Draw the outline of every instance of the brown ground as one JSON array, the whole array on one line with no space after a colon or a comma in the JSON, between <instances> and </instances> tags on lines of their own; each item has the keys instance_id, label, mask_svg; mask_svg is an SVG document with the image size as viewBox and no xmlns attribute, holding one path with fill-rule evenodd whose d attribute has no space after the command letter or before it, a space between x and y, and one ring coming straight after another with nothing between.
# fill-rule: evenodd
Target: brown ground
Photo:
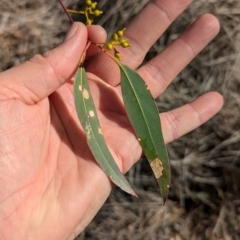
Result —
<instances>
[{"instance_id":1,"label":"brown ground","mask_svg":"<svg viewBox=\"0 0 240 240\"><path fill-rule=\"evenodd\" d=\"M116 188L97 216L84 232L76 239L81 240L87 239L138 240L169 239L173 240L190 239L217 239L236 240L240 239L240 150L239 146L240 140L240 30L240 0L197 0L176 21L159 40L150 51L147 57L149 59L166 46L202 13L210 12L216 15L221 23L221 31L217 38L176 78L174 82L160 98L158 103L161 111L167 111L190 101L205 92L212 90L216 90L222 93L225 99L225 105L221 112L211 120L193 132L168 145L168 149L172 167L172 185L169 198L165 207L162 207L157 185L145 160L141 160L129 173L129 178L138 194L140 199L133 199ZM37 53L42 53L53 47L60 42L69 26L68 21L56 1L38 0L33 1L27 0L0 0L0 70L4 70L22 62ZM146 4L149 0L118 0L112 1L100 0L99 4L103 10L112 7L99 21L110 33L125 25L128 20ZM64 0L68 6L77 7L77 0Z\"/></svg>"}]
</instances>

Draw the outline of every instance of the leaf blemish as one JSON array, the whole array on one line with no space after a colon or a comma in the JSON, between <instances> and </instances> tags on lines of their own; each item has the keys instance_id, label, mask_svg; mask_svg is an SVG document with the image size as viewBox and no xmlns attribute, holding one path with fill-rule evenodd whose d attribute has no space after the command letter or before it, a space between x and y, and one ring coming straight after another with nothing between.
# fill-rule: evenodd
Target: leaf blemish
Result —
<instances>
[{"instance_id":1,"label":"leaf blemish","mask_svg":"<svg viewBox=\"0 0 240 240\"><path fill-rule=\"evenodd\" d=\"M101 136L102 134L103 136L101 128L98 128L98 132Z\"/></svg>"},{"instance_id":2,"label":"leaf blemish","mask_svg":"<svg viewBox=\"0 0 240 240\"><path fill-rule=\"evenodd\" d=\"M161 177L163 174L163 166L162 161L158 158L157 158L153 160L150 164L151 167L155 176L157 179Z\"/></svg>"},{"instance_id":3,"label":"leaf blemish","mask_svg":"<svg viewBox=\"0 0 240 240\"><path fill-rule=\"evenodd\" d=\"M89 113L90 117L94 117L95 115L93 111L89 111Z\"/></svg>"},{"instance_id":4,"label":"leaf blemish","mask_svg":"<svg viewBox=\"0 0 240 240\"><path fill-rule=\"evenodd\" d=\"M89 99L89 92L85 89L83 89L83 96L85 99Z\"/></svg>"},{"instance_id":5,"label":"leaf blemish","mask_svg":"<svg viewBox=\"0 0 240 240\"><path fill-rule=\"evenodd\" d=\"M140 142L141 140L141 138L136 139Z\"/></svg>"},{"instance_id":6,"label":"leaf blemish","mask_svg":"<svg viewBox=\"0 0 240 240\"><path fill-rule=\"evenodd\" d=\"M91 137L91 127L87 122L85 126L85 131L88 139L92 138Z\"/></svg>"},{"instance_id":7,"label":"leaf blemish","mask_svg":"<svg viewBox=\"0 0 240 240\"><path fill-rule=\"evenodd\" d=\"M82 85L79 85L79 90L82 91Z\"/></svg>"}]
</instances>

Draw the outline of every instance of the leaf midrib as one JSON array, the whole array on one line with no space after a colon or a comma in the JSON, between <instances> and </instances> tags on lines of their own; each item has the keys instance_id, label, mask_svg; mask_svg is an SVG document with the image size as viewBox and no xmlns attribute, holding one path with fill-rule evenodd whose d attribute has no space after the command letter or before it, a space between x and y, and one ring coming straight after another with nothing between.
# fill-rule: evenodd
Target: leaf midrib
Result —
<instances>
[{"instance_id":1,"label":"leaf midrib","mask_svg":"<svg viewBox=\"0 0 240 240\"><path fill-rule=\"evenodd\" d=\"M87 120L88 123L91 128L92 135L94 136L94 141L95 141L97 145L99 150L100 150L101 154L102 155L104 159L107 164L112 170L114 174L120 181L121 182L128 188L126 184L124 184L123 180L119 178L119 177L115 172L115 171L109 163L102 150L101 149L100 145L99 145L97 140L96 139L96 135L95 135L89 120ZM83 95L82 95L84 106L85 112L87 116L87 109L84 99ZM92 98L90 91L90 89L88 89L90 97ZM83 69L81 69L81 74L83 77ZM83 85L82 79L84 78L81 78L81 83L82 87ZM114 162L116 161L111 157ZM122 174L120 170L118 170L120 171L118 172ZM94 108L95 113L96 115L96 111ZM98 123L99 128L100 126L100 124ZM98 120L96 121L98 122Z\"/></svg>"},{"instance_id":2,"label":"leaf midrib","mask_svg":"<svg viewBox=\"0 0 240 240\"><path fill-rule=\"evenodd\" d=\"M127 77L129 83L134 93L135 97L137 100L139 107L141 110L142 115L144 119L144 122L147 127L147 130L148 128L150 134L151 140L152 143L155 148L156 155L158 156L157 149L156 151L157 147L154 143L151 130L148 123L147 124L146 117L142 108L139 100L138 99L136 92L134 89L134 88L130 80L128 79L130 79L128 75L122 66L120 66L121 68L124 72Z\"/></svg>"}]
</instances>

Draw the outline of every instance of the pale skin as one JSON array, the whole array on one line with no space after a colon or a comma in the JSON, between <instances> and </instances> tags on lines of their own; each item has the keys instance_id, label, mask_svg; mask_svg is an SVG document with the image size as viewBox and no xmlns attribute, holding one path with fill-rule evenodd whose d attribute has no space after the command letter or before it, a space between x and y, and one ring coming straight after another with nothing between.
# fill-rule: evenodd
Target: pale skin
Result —
<instances>
[{"instance_id":1,"label":"pale skin","mask_svg":"<svg viewBox=\"0 0 240 240\"><path fill-rule=\"evenodd\" d=\"M77 23L72 26L69 35L74 34L58 46L42 56L35 56L31 60L0 74L0 212L0 240L43 239L60 240L73 239L87 226L104 203L114 186L96 163L87 146L84 133L79 123L74 107L72 89L73 77L88 39L101 42L105 40L106 34L101 27L93 26L86 28L82 23ZM119 73L113 62L103 54L100 54L88 64L89 80L96 105L98 109L103 133L110 148L119 166L125 174L138 159L143 154L124 111L119 84ZM198 19L169 46L149 62L137 70L146 82L155 98L160 95L183 68L215 37L219 30L219 22L213 15L205 14ZM122 62L132 68L137 69L151 45L155 42L174 20L190 4L191 0L155 0L147 6L127 28L126 35L132 44L131 48L122 50ZM215 92L210 92L201 96L192 102L169 112L161 114L162 127L166 143L170 142L201 125L219 111L223 104L222 96ZM92 54L96 49L92 49L88 53Z\"/></svg>"}]
</instances>

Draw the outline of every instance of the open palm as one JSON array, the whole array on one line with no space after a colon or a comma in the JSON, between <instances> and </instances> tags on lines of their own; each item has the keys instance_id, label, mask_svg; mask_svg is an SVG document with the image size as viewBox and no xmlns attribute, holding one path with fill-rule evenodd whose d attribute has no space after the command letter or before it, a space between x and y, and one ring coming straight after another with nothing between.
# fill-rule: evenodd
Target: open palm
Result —
<instances>
[{"instance_id":1,"label":"open palm","mask_svg":"<svg viewBox=\"0 0 240 240\"><path fill-rule=\"evenodd\" d=\"M106 200L113 186L109 179L102 171L95 161L87 145L84 132L79 122L74 106L72 85L74 75L81 55L88 39L101 42L105 40L105 33L100 27L92 26L88 28L79 23L73 25L67 39L56 48L42 56L36 56L29 61L0 74L0 235L0 239L72 239L81 232L92 219ZM125 172L138 160L142 152L124 110L119 83L119 71L114 62L101 52L88 65L87 69L89 82L98 112L104 136L121 170ZM143 77L155 98L162 93L171 81L217 33L219 29L218 21L212 15L205 15L200 18L166 49L148 63L138 69L138 73ZM190 1L182 0L154 0L133 21L127 29L126 36L133 46L121 51L123 63L135 69L140 65L147 51L178 15L186 8ZM169 142L192 130L213 116L222 107L222 97L217 93L211 92L200 97L193 102L167 113L161 115L164 138Z\"/></svg>"}]
</instances>

